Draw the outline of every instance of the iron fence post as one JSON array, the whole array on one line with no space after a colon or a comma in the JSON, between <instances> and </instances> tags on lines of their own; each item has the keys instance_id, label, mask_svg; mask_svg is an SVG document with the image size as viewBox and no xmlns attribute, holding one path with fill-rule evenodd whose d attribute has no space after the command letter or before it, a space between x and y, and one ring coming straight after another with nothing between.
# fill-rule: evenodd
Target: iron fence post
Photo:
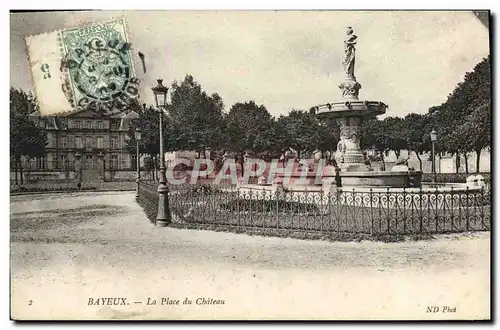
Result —
<instances>
[{"instance_id":1,"label":"iron fence post","mask_svg":"<svg viewBox=\"0 0 500 330\"><path fill-rule=\"evenodd\" d=\"M324 191L322 190L321 190L319 195L320 203L320 208L318 208L320 212L320 232L323 233L324 229L324 214L323 216L324 210L323 199L324 195Z\"/></svg>"},{"instance_id":2,"label":"iron fence post","mask_svg":"<svg viewBox=\"0 0 500 330\"><path fill-rule=\"evenodd\" d=\"M407 188L403 187L403 233L406 234L407 230L406 224L407 220L406 207L406 189Z\"/></svg>"},{"instance_id":3,"label":"iron fence post","mask_svg":"<svg viewBox=\"0 0 500 330\"><path fill-rule=\"evenodd\" d=\"M371 187L369 191L370 203L370 220L371 224L370 229L370 235L373 236L373 226L374 222L373 213L373 190Z\"/></svg>"},{"instance_id":4,"label":"iron fence post","mask_svg":"<svg viewBox=\"0 0 500 330\"><path fill-rule=\"evenodd\" d=\"M466 215L466 227L467 231L470 231L469 216L468 208L469 200L469 188L470 187L466 186L466 203L465 207Z\"/></svg>"},{"instance_id":5,"label":"iron fence post","mask_svg":"<svg viewBox=\"0 0 500 330\"><path fill-rule=\"evenodd\" d=\"M452 232L453 231L455 230L454 217L454 202L453 204L454 196L454 191L453 187L451 187L450 198L450 210L451 216L450 216Z\"/></svg>"},{"instance_id":6,"label":"iron fence post","mask_svg":"<svg viewBox=\"0 0 500 330\"><path fill-rule=\"evenodd\" d=\"M390 228L391 226L390 224L391 220L390 203L390 193L389 188L387 188L386 193L387 212L387 233L390 234L391 232Z\"/></svg>"}]
</instances>

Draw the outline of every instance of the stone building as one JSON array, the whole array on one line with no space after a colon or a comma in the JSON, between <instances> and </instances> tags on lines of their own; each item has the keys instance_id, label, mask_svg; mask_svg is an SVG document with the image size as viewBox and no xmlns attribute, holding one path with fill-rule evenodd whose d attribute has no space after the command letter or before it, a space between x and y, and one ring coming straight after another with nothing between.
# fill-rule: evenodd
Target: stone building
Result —
<instances>
[{"instance_id":1,"label":"stone building","mask_svg":"<svg viewBox=\"0 0 500 330\"><path fill-rule=\"evenodd\" d=\"M76 159L75 155L78 151L81 156L81 165L83 169L130 170L135 170L136 164L135 155L131 155L124 149L131 121L140 117L135 111L119 112L104 114L91 110L83 109L58 114L57 116L43 116L38 112L31 113L30 118L37 126L46 130L49 143L46 147L46 154L44 158L26 160L23 167L32 170L62 171L75 169Z\"/></svg>"}]
</instances>

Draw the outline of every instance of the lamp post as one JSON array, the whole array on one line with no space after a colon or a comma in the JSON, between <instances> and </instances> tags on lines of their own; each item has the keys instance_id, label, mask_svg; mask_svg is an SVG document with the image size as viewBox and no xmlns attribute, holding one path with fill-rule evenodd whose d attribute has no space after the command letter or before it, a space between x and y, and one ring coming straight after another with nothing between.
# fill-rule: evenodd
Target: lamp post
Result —
<instances>
[{"instance_id":1,"label":"lamp post","mask_svg":"<svg viewBox=\"0 0 500 330\"><path fill-rule=\"evenodd\" d=\"M136 150L136 165L137 177L136 181L137 185L136 190L136 197L139 197L140 174L140 159L139 146L139 142L141 139L141 132L140 128L136 128L135 130Z\"/></svg>"},{"instance_id":2,"label":"lamp post","mask_svg":"<svg viewBox=\"0 0 500 330\"><path fill-rule=\"evenodd\" d=\"M158 194L158 209L156 221L156 226L163 227L167 226L171 221L171 217L169 208L168 193L168 188L166 184L164 151L163 148L163 109L166 107L168 88L162 85L162 79L157 80L158 85L152 88L155 98L156 106L159 111L159 123L160 145L160 172L159 185L157 190Z\"/></svg>"},{"instance_id":3,"label":"lamp post","mask_svg":"<svg viewBox=\"0 0 500 330\"><path fill-rule=\"evenodd\" d=\"M75 160L76 160L78 165L78 169L75 170L78 172L78 188L82 187L81 186L82 178L82 166L80 159L81 159L81 155L78 151L74 154Z\"/></svg>"},{"instance_id":4,"label":"lamp post","mask_svg":"<svg viewBox=\"0 0 500 330\"><path fill-rule=\"evenodd\" d=\"M437 134L434 129L430 132L430 136L432 145L432 182L435 183L436 181L436 176L435 157L435 142L437 139Z\"/></svg>"}]
</instances>

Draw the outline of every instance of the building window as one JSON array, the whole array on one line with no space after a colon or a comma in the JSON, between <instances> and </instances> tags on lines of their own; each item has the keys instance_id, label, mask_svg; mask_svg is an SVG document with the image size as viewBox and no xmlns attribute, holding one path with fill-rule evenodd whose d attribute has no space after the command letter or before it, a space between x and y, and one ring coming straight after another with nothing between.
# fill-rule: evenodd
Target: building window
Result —
<instances>
[{"instance_id":1,"label":"building window","mask_svg":"<svg viewBox=\"0 0 500 330\"><path fill-rule=\"evenodd\" d=\"M75 127L78 129L82 128L81 127L81 122L80 121L76 121L75 123Z\"/></svg>"},{"instance_id":2,"label":"building window","mask_svg":"<svg viewBox=\"0 0 500 330\"><path fill-rule=\"evenodd\" d=\"M85 128L87 129L91 129L92 127L92 122L90 121L86 121L85 124Z\"/></svg>"},{"instance_id":3,"label":"building window","mask_svg":"<svg viewBox=\"0 0 500 330\"><path fill-rule=\"evenodd\" d=\"M103 148L103 137L99 136L98 138L97 136L97 148Z\"/></svg>"},{"instance_id":4,"label":"building window","mask_svg":"<svg viewBox=\"0 0 500 330\"><path fill-rule=\"evenodd\" d=\"M103 122L101 121L97 121L97 128L99 129L103 129Z\"/></svg>"},{"instance_id":5,"label":"building window","mask_svg":"<svg viewBox=\"0 0 500 330\"><path fill-rule=\"evenodd\" d=\"M117 155L112 155L111 158L111 168L113 169L117 169Z\"/></svg>"},{"instance_id":6,"label":"building window","mask_svg":"<svg viewBox=\"0 0 500 330\"><path fill-rule=\"evenodd\" d=\"M76 148L83 148L82 142L82 138L80 136L76 136L75 139Z\"/></svg>"},{"instance_id":7,"label":"building window","mask_svg":"<svg viewBox=\"0 0 500 330\"><path fill-rule=\"evenodd\" d=\"M111 148L114 149L118 148L118 140L116 136L112 136L114 137L111 137Z\"/></svg>"},{"instance_id":8,"label":"building window","mask_svg":"<svg viewBox=\"0 0 500 330\"><path fill-rule=\"evenodd\" d=\"M68 162L67 158L65 154L61 154L60 157L60 161L59 168L62 168L67 169L68 167Z\"/></svg>"},{"instance_id":9,"label":"building window","mask_svg":"<svg viewBox=\"0 0 500 330\"><path fill-rule=\"evenodd\" d=\"M88 167L86 167L91 169L94 168L93 159L92 155L86 155L85 158L86 160L85 161Z\"/></svg>"},{"instance_id":10,"label":"building window","mask_svg":"<svg viewBox=\"0 0 500 330\"><path fill-rule=\"evenodd\" d=\"M60 142L60 147L62 148L66 148L67 146L67 140L65 136L62 136Z\"/></svg>"},{"instance_id":11,"label":"building window","mask_svg":"<svg viewBox=\"0 0 500 330\"><path fill-rule=\"evenodd\" d=\"M43 169L45 168L45 164L46 160L44 157L41 157L36 159L36 168L39 169Z\"/></svg>"},{"instance_id":12,"label":"building window","mask_svg":"<svg viewBox=\"0 0 500 330\"><path fill-rule=\"evenodd\" d=\"M86 138L85 145L86 148L91 148L92 146L92 138L91 136L87 136Z\"/></svg>"},{"instance_id":13,"label":"building window","mask_svg":"<svg viewBox=\"0 0 500 330\"><path fill-rule=\"evenodd\" d=\"M57 169L59 166L58 161L57 154L53 154L51 158L51 162L50 166L47 166L52 169Z\"/></svg>"}]
</instances>

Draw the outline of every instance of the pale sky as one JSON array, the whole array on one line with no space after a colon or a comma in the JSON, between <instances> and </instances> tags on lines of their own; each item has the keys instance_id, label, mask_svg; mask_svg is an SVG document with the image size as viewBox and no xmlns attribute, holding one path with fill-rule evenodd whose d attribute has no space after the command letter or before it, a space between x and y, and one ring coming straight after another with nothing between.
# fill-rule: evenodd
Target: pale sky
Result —
<instances>
[{"instance_id":1,"label":"pale sky","mask_svg":"<svg viewBox=\"0 0 500 330\"><path fill-rule=\"evenodd\" d=\"M156 85L156 78L164 78L164 84L170 84L175 80L182 80L186 74L191 74L208 93L218 93L223 99L227 112L233 103L251 100L264 105L275 116L288 113L292 109L307 109L315 105L338 101L340 97L338 86L342 79L341 61L345 26L352 26L358 38L356 57L356 78L361 85L360 100L381 101L389 105L387 116L403 116L409 112L426 113L429 107L442 103L464 75L489 54L489 33L472 12L414 11L377 11L373 12L333 11L105 11L90 12L59 12L11 14L10 80L13 87L33 90L23 37L116 17L125 17L129 26L129 34L136 59L136 74L142 81L141 102L154 103L150 88ZM147 75L144 75L136 51L146 54Z\"/></svg>"}]
</instances>

